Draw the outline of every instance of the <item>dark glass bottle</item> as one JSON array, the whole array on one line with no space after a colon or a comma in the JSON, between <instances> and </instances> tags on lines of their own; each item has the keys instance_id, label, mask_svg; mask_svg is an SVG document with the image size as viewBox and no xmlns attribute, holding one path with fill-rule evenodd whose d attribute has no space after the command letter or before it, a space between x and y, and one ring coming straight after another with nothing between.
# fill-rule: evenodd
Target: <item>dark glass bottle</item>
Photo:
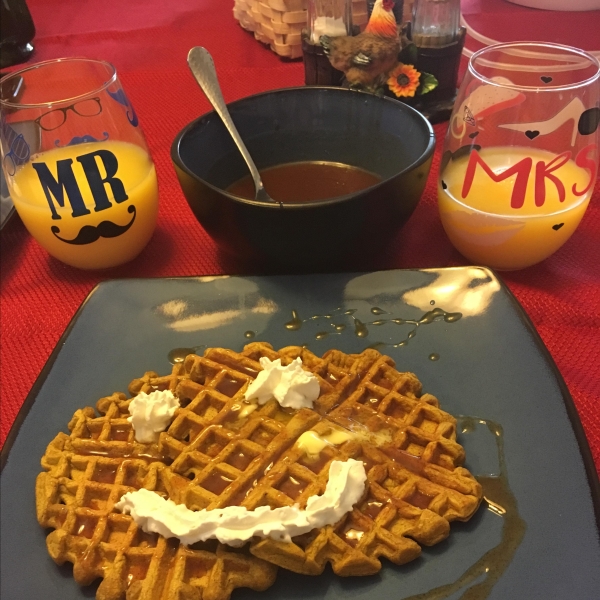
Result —
<instances>
[{"instance_id":1,"label":"dark glass bottle","mask_svg":"<svg viewBox=\"0 0 600 600\"><path fill-rule=\"evenodd\" d=\"M33 51L32 41L35 35L35 27L25 0L0 0L0 69L26 61Z\"/></svg>"}]
</instances>

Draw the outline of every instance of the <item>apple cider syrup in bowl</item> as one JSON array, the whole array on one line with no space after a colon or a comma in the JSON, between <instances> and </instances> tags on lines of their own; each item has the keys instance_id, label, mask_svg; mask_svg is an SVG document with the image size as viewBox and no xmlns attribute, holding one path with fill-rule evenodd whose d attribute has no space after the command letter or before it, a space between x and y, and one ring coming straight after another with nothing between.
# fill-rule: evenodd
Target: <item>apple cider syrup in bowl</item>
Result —
<instances>
[{"instance_id":1,"label":"apple cider syrup in bowl","mask_svg":"<svg viewBox=\"0 0 600 600\"><path fill-rule=\"evenodd\" d=\"M411 215L421 196L430 170L435 143L432 127L422 115L407 105L392 99L340 88L303 87L276 90L242 99L227 105L233 120L260 172L266 176L265 189L277 202L257 202L250 187L244 193L232 187L248 175L248 168L217 114L211 112L192 122L179 133L172 146L171 155L183 192L198 221L225 252L253 261L283 265L290 269L307 270L340 266L378 253L393 239ZM295 192L310 185L302 179L318 179L311 173L301 176L298 186L289 184L290 176L282 173L281 169L344 170L345 186L350 178L361 177L361 186L336 188L334 198L320 192L310 202L308 194L290 200L278 199L275 190L269 190L268 180L270 172Z\"/></svg>"}]
</instances>

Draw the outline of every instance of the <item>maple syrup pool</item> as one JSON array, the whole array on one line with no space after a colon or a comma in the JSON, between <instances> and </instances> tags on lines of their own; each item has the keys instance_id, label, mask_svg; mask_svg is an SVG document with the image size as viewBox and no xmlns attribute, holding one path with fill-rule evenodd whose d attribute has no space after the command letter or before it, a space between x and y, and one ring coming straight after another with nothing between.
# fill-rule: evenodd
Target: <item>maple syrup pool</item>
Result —
<instances>
[{"instance_id":1,"label":"maple syrup pool","mask_svg":"<svg viewBox=\"0 0 600 600\"><path fill-rule=\"evenodd\" d=\"M370 187L382 181L380 176L360 168L341 163L321 161L304 161L278 165L261 170L260 175L267 193L276 201L287 203L302 203L328 199L348 195ZM255 199L255 194L254 182L249 174L226 188L228 192L242 198Z\"/></svg>"}]
</instances>

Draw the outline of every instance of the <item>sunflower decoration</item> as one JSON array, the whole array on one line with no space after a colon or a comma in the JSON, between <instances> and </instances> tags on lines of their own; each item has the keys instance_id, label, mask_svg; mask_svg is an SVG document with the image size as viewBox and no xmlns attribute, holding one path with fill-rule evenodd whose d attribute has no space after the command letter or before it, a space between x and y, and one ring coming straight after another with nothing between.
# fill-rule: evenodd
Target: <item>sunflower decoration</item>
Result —
<instances>
[{"instance_id":1,"label":"sunflower decoration","mask_svg":"<svg viewBox=\"0 0 600 600\"><path fill-rule=\"evenodd\" d=\"M415 69L413 65L408 64L398 63L398 65L390 72L387 80L387 84L390 90L398 97L413 97L418 89L421 74Z\"/></svg>"},{"instance_id":2,"label":"sunflower decoration","mask_svg":"<svg viewBox=\"0 0 600 600\"><path fill-rule=\"evenodd\" d=\"M411 98L429 93L437 87L439 82L434 75L416 69L414 65L418 63L418 50L415 44L407 39L403 33L402 41L403 47L398 56L398 61L394 67L388 74L386 84L391 94L398 98Z\"/></svg>"},{"instance_id":3,"label":"sunflower decoration","mask_svg":"<svg viewBox=\"0 0 600 600\"><path fill-rule=\"evenodd\" d=\"M423 72L419 72L413 65L399 62L389 74L386 82L389 89L397 98L409 98L428 93L437 87L438 83L437 79L431 74Z\"/></svg>"}]
</instances>

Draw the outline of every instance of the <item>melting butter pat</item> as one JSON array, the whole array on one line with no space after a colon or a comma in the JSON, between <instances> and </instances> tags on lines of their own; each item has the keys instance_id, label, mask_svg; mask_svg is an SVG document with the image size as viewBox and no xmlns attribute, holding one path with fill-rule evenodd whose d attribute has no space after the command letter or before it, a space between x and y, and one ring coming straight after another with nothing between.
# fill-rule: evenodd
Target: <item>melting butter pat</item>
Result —
<instances>
[{"instance_id":1,"label":"melting butter pat","mask_svg":"<svg viewBox=\"0 0 600 600\"><path fill-rule=\"evenodd\" d=\"M231 406L231 410L237 420L240 421L244 420L258 408L258 405L255 403L250 403L244 399L243 403L236 403Z\"/></svg>"},{"instance_id":2,"label":"melting butter pat","mask_svg":"<svg viewBox=\"0 0 600 600\"><path fill-rule=\"evenodd\" d=\"M258 406L257 404L244 404L241 408L238 415L238 419L244 419L246 418L259 407Z\"/></svg>"},{"instance_id":3,"label":"melting butter pat","mask_svg":"<svg viewBox=\"0 0 600 600\"><path fill-rule=\"evenodd\" d=\"M383 429L372 433L371 436L372 439L378 447L380 447L392 443L393 438L392 431L388 429Z\"/></svg>"},{"instance_id":4,"label":"melting butter pat","mask_svg":"<svg viewBox=\"0 0 600 600\"><path fill-rule=\"evenodd\" d=\"M323 438L332 444L337 446L342 444L349 440L354 438L352 433L339 430L333 430Z\"/></svg>"},{"instance_id":5,"label":"melting butter pat","mask_svg":"<svg viewBox=\"0 0 600 600\"><path fill-rule=\"evenodd\" d=\"M314 456L319 455L322 450L327 446L333 445L333 443L326 440L313 431L307 431L298 438L296 444L299 449L303 450L306 454Z\"/></svg>"},{"instance_id":6,"label":"melting butter pat","mask_svg":"<svg viewBox=\"0 0 600 600\"><path fill-rule=\"evenodd\" d=\"M308 431L302 434L297 440L296 445L308 455L311 456L318 456L323 449L327 446L338 446L354 437L351 433L335 429L326 435L320 436L315 431Z\"/></svg>"}]
</instances>

